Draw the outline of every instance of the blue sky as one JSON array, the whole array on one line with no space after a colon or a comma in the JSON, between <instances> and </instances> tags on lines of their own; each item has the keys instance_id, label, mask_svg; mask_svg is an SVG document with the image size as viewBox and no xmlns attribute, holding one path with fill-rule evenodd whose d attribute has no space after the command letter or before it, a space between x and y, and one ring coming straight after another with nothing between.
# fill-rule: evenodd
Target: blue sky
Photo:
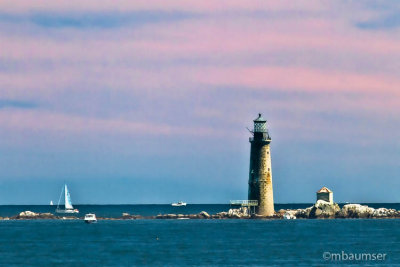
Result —
<instances>
[{"instance_id":1,"label":"blue sky","mask_svg":"<svg viewBox=\"0 0 400 267\"><path fill-rule=\"evenodd\" d=\"M1 1L0 11L0 204L47 204L50 200L57 201L63 182L69 183L74 203L168 203L179 200L195 203L227 203L231 199L246 199L250 149L248 128L260 111L267 120L272 138L271 145L275 202L280 203L313 202L318 189L325 186L333 190L337 202L399 202L399 117L400 88L399 69L400 41L398 12L400 7L397 1L330 2L302 1L295 5L290 1L275 2L207 1L136 1L115 3L111 1L41 1Z\"/></svg>"}]
</instances>

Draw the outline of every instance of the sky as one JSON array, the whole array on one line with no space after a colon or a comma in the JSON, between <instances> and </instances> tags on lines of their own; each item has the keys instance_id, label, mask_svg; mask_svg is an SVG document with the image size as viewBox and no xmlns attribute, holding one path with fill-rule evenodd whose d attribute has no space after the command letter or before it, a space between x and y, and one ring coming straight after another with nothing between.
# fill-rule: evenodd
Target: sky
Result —
<instances>
[{"instance_id":1,"label":"sky","mask_svg":"<svg viewBox=\"0 0 400 267\"><path fill-rule=\"evenodd\" d=\"M0 5L0 204L46 204L51 200L57 202L64 181L69 185L73 202L91 204L145 203L169 203L180 200L190 203L227 203L232 199L246 199L250 154L249 133L246 129L261 112L266 119L272 140L271 149L275 203L310 203L315 201L315 192L324 185L333 190L335 202L400 202L400 117L400 1L252 1L224 0L218 1L176 0L164 1L58 0L19 1L1 0Z\"/></svg>"}]
</instances>

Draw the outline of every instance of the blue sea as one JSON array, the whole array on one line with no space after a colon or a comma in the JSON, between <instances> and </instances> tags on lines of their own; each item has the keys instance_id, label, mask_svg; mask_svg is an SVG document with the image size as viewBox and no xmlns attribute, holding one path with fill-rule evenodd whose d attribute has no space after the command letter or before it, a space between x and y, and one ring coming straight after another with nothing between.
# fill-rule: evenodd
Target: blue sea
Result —
<instances>
[{"instance_id":1,"label":"blue sea","mask_svg":"<svg viewBox=\"0 0 400 267\"><path fill-rule=\"evenodd\" d=\"M50 220L0 221L0 266L249 266L315 266L338 265L400 266L400 219L345 219L323 220L160 220L132 220L100 221L96 224L86 224L80 220ZM105 217L120 216L122 212L145 215L152 215L160 213L196 213L203 210L213 213L229 209L229 205L189 205L185 207L174 208L167 205L77 205L81 213L92 212ZM0 216L11 216L25 210L44 212L54 210L54 206L0 206ZM278 204L275 209L286 208L296 208L302 205L306 207L311 204ZM399 208L399 204L367 204L376 207ZM357 258L357 254L360 259L350 260L352 256Z\"/></svg>"}]
</instances>

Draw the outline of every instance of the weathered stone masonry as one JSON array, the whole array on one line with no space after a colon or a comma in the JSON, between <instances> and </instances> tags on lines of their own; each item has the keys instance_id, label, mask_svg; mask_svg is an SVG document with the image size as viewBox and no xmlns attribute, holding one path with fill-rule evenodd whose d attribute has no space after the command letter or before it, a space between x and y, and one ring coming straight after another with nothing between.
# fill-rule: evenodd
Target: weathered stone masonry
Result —
<instances>
[{"instance_id":1,"label":"weathered stone masonry","mask_svg":"<svg viewBox=\"0 0 400 267\"><path fill-rule=\"evenodd\" d=\"M250 140L251 145L249 179L249 183L248 200L257 200L259 204L257 211L258 215L270 216L274 216L273 186L272 185L272 173L270 149L270 145L271 139L267 130L266 124L266 120L262 118L260 113L258 118L254 120L254 127L253 136Z\"/></svg>"}]
</instances>

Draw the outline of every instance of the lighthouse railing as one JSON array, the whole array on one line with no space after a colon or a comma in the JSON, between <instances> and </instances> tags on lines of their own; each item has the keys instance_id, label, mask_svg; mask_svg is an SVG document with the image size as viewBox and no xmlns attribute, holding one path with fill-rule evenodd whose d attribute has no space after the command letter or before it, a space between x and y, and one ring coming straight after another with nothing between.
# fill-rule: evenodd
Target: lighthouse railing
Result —
<instances>
[{"instance_id":1,"label":"lighthouse railing","mask_svg":"<svg viewBox=\"0 0 400 267\"><path fill-rule=\"evenodd\" d=\"M258 201L256 200L230 200L230 204L233 205L250 206L258 206Z\"/></svg>"},{"instance_id":2,"label":"lighthouse railing","mask_svg":"<svg viewBox=\"0 0 400 267\"><path fill-rule=\"evenodd\" d=\"M264 137L256 140L263 141L271 141L271 140L270 136L266 136L268 137ZM254 137L249 137L249 141L252 142L254 141Z\"/></svg>"}]
</instances>

